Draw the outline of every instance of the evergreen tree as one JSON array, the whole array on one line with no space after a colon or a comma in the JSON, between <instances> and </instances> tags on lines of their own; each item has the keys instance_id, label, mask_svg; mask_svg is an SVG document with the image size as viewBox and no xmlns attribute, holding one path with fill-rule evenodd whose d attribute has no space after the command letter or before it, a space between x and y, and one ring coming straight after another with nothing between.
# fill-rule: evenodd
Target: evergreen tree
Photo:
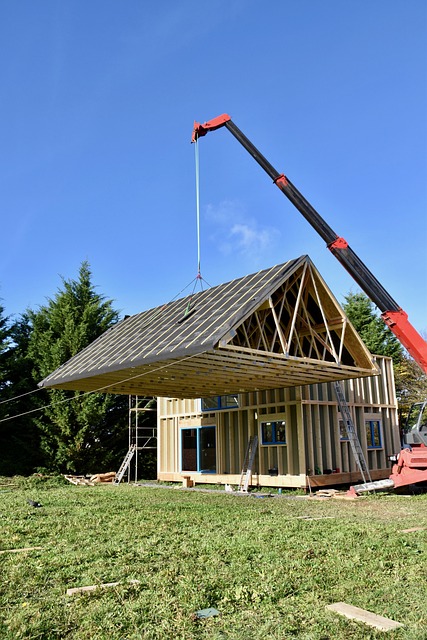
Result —
<instances>
[{"instance_id":1,"label":"evergreen tree","mask_svg":"<svg viewBox=\"0 0 427 640\"><path fill-rule=\"evenodd\" d=\"M45 390L46 405L40 417L35 418L40 431L41 443L47 467L65 472L86 473L103 470L110 466L116 467L127 441L127 397L96 393L87 394L60 390ZM56 295L37 311L28 311L32 327L28 353L34 364L33 378L38 382L93 341L118 320L118 313L113 308L111 300L107 300L96 292L91 280L91 272L87 262L82 262L77 280L62 280L63 287L57 291Z\"/></svg>"},{"instance_id":2,"label":"evergreen tree","mask_svg":"<svg viewBox=\"0 0 427 640\"><path fill-rule=\"evenodd\" d=\"M5 311L3 306L0 302L0 420L1 420L8 416L8 401L10 397L9 390L10 382L8 354L11 344L10 329L8 325L8 319L4 314ZM4 445L4 435L7 430L0 421L0 443Z\"/></svg>"},{"instance_id":3,"label":"evergreen tree","mask_svg":"<svg viewBox=\"0 0 427 640\"><path fill-rule=\"evenodd\" d=\"M40 445L37 428L28 412L37 407L37 398L30 393L35 387L31 373L32 365L27 356L29 331L28 318L24 316L13 324L9 324L0 312L0 409L0 475L25 475L33 472L41 463Z\"/></svg>"},{"instance_id":4,"label":"evergreen tree","mask_svg":"<svg viewBox=\"0 0 427 640\"><path fill-rule=\"evenodd\" d=\"M427 377L416 362L408 354L399 341L376 313L374 305L366 295L362 293L350 294L345 298L346 304L342 305L347 316L372 354L390 356L393 360L396 394L399 405L400 423L403 427L409 409L412 403L423 400L427 397Z\"/></svg>"},{"instance_id":5,"label":"evergreen tree","mask_svg":"<svg viewBox=\"0 0 427 640\"><path fill-rule=\"evenodd\" d=\"M6 353L10 345L10 330L8 326L8 318L4 314L5 311L3 306L0 302L0 395L4 389L7 384L7 378Z\"/></svg>"},{"instance_id":6,"label":"evergreen tree","mask_svg":"<svg viewBox=\"0 0 427 640\"><path fill-rule=\"evenodd\" d=\"M381 355L391 357L395 366L399 363L403 356L403 348L399 341L377 314L373 302L363 293L350 293L345 298L346 302L343 306L344 311L366 346L373 355Z\"/></svg>"}]
</instances>

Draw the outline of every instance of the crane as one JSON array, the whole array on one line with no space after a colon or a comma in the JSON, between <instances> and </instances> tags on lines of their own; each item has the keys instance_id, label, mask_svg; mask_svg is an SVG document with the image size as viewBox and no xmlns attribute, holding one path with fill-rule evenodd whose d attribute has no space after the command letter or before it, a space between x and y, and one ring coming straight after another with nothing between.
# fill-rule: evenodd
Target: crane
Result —
<instances>
[{"instance_id":1,"label":"crane","mask_svg":"<svg viewBox=\"0 0 427 640\"><path fill-rule=\"evenodd\" d=\"M224 126L236 138L265 171L276 185L300 212L324 240L328 248L349 273L365 293L375 304L381 312L381 316L386 324L425 373L427 373L427 343L420 335L408 320L408 315L396 302L351 248L346 240L334 231L284 174L277 171L234 123L228 114L224 114L202 124L195 122L192 137L192 142L212 131Z\"/></svg>"},{"instance_id":2,"label":"crane","mask_svg":"<svg viewBox=\"0 0 427 640\"><path fill-rule=\"evenodd\" d=\"M349 245L347 241L336 233L285 175L277 171L235 124L227 113L202 123L194 122L191 141L195 142L209 132L224 127L232 134L264 170L273 182L300 212L326 243L327 247L381 312L381 318L423 371L427 374L427 343L408 320L408 315L391 296ZM427 481L427 401L411 406L405 429L404 448L397 454L391 458L393 465L389 480L365 483L351 488L350 492L357 495L365 491L384 488L394 488Z\"/></svg>"}]
</instances>

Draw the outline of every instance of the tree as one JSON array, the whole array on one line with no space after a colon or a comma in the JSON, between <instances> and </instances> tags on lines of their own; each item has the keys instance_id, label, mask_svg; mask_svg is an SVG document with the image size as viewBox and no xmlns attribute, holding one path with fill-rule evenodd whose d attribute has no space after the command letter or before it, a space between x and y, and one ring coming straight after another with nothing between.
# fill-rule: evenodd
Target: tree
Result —
<instances>
[{"instance_id":1,"label":"tree","mask_svg":"<svg viewBox=\"0 0 427 640\"><path fill-rule=\"evenodd\" d=\"M46 405L40 417L35 418L40 432L41 446L45 456L45 463L49 468L65 472L85 473L103 469L112 464L117 465L117 457L122 455L126 442L127 410L128 402L126 397L97 393L70 392L61 390L45 390ZM34 363L33 378L38 382L88 345L118 320L118 312L114 310L111 301L96 293L88 263L82 262L77 280L62 280L62 289L58 289L56 295L37 311L29 310L28 314L32 329L30 334L28 354Z\"/></svg>"},{"instance_id":2,"label":"tree","mask_svg":"<svg viewBox=\"0 0 427 640\"><path fill-rule=\"evenodd\" d=\"M34 382L31 375L32 363L27 357L29 330L28 318L24 316L12 324L3 315L3 308L0 308L0 445L1 456L0 461L0 475L12 475L16 474L25 475L33 472L41 463L40 442L36 425L28 413L37 407L37 397L31 394L34 387Z\"/></svg>"},{"instance_id":3,"label":"tree","mask_svg":"<svg viewBox=\"0 0 427 640\"><path fill-rule=\"evenodd\" d=\"M399 404L400 422L403 427L411 403L425 399L427 395L427 377L416 362L412 359L383 321L376 313L374 305L366 295L361 293L347 295L343 307L347 316L372 354L388 356L393 359L393 364L397 399Z\"/></svg>"},{"instance_id":4,"label":"tree","mask_svg":"<svg viewBox=\"0 0 427 640\"><path fill-rule=\"evenodd\" d=\"M343 306L344 311L368 349L374 355L381 355L391 357L395 366L399 363L403 356L403 348L399 341L394 335L383 321L377 314L373 302L363 293L350 293L345 298L346 302Z\"/></svg>"},{"instance_id":5,"label":"tree","mask_svg":"<svg viewBox=\"0 0 427 640\"><path fill-rule=\"evenodd\" d=\"M427 375L423 372L415 361L405 354L400 363L396 364L395 371L396 392L399 405L400 421L403 427L410 407L414 402L418 402L427 398Z\"/></svg>"},{"instance_id":6,"label":"tree","mask_svg":"<svg viewBox=\"0 0 427 640\"><path fill-rule=\"evenodd\" d=\"M6 353L10 345L10 330L8 326L8 318L4 314L5 311L3 306L0 302L0 394L2 394L4 390L7 385L7 376Z\"/></svg>"}]
</instances>

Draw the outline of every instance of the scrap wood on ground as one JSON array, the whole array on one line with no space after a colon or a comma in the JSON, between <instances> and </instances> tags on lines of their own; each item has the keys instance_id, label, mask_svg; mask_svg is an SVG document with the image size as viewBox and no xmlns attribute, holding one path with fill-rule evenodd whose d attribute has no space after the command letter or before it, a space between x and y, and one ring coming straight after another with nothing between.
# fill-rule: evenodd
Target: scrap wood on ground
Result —
<instances>
[{"instance_id":1,"label":"scrap wood on ground","mask_svg":"<svg viewBox=\"0 0 427 640\"><path fill-rule=\"evenodd\" d=\"M118 586L124 583L119 582L112 582L110 583L103 583L92 585L67 589L66 595L76 595L82 593L94 591L98 589L103 589ZM135 585L139 584L139 580L133 579L129 581L130 584Z\"/></svg>"},{"instance_id":2,"label":"scrap wood on ground","mask_svg":"<svg viewBox=\"0 0 427 640\"><path fill-rule=\"evenodd\" d=\"M310 494L312 499L327 499L331 498L345 500L354 500L358 498L358 496L352 496L348 495L348 492L344 492L336 489L321 489L314 494Z\"/></svg>"},{"instance_id":3,"label":"scrap wood on ground","mask_svg":"<svg viewBox=\"0 0 427 640\"><path fill-rule=\"evenodd\" d=\"M0 554L13 553L25 552L30 551L41 550L44 548L40 546L36 546L34 547L29 547L12 549L0 550Z\"/></svg>"},{"instance_id":4,"label":"scrap wood on ground","mask_svg":"<svg viewBox=\"0 0 427 640\"><path fill-rule=\"evenodd\" d=\"M101 483L105 484L109 483L113 483L116 476L116 472L110 472L106 473L101 473L90 476L76 475L64 475L64 478L71 483L75 485L88 486L93 486Z\"/></svg>"},{"instance_id":5,"label":"scrap wood on ground","mask_svg":"<svg viewBox=\"0 0 427 640\"><path fill-rule=\"evenodd\" d=\"M403 627L404 625L388 618L381 616L360 608L341 602L327 605L326 609L333 611L350 619L356 620L383 631L388 631L399 627Z\"/></svg>"}]
</instances>

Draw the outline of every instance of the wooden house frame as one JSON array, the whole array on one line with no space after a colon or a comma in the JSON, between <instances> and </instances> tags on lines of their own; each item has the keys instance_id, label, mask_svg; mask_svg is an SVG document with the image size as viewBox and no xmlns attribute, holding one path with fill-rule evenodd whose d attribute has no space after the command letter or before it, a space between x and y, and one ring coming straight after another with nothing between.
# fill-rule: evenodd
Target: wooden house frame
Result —
<instances>
[{"instance_id":1,"label":"wooden house frame","mask_svg":"<svg viewBox=\"0 0 427 640\"><path fill-rule=\"evenodd\" d=\"M347 444L339 439L337 409L331 394L331 381L346 380L347 393L370 467L382 474L387 467L386 456L396 450L396 402L393 389L391 364L384 359L374 360L308 256L298 258L126 318L111 328L41 382L41 387L159 397L159 479L180 479L182 472L182 443L183 429L204 429L195 438L215 438L215 474L204 473L199 464L193 472L216 482L235 482L249 436L261 428L260 448L257 460L258 472L254 477L256 483L285 486L306 486L307 476L320 483L324 470L337 471L333 480L346 481L354 471ZM366 406L371 408L372 417L381 412L382 448L371 452L364 439ZM239 397L238 407L208 412L201 412L200 398L224 398L230 396ZM274 430L280 420L286 433L286 442L264 443L261 418ZM368 384L363 395L358 389Z\"/></svg>"},{"instance_id":2,"label":"wooden house frame","mask_svg":"<svg viewBox=\"0 0 427 640\"><path fill-rule=\"evenodd\" d=\"M333 486L356 483L361 477L352 455L350 444L342 427L339 409L331 382L311 385L251 392L217 400L217 410L208 410L216 404L213 397L206 400L158 398L158 480L180 482L185 478L190 478L192 484L239 484L246 447L251 436L258 435L259 444L254 463L251 481L252 486L308 489L312 487ZM344 384L345 394L372 479L388 478L390 471L388 456L400 450L397 409L392 362L390 358L375 357L381 375L347 380ZM281 435L274 440L269 429L267 443L262 428L267 424L279 428ZM195 451L189 454L185 449L191 446L191 437Z\"/></svg>"}]
</instances>

